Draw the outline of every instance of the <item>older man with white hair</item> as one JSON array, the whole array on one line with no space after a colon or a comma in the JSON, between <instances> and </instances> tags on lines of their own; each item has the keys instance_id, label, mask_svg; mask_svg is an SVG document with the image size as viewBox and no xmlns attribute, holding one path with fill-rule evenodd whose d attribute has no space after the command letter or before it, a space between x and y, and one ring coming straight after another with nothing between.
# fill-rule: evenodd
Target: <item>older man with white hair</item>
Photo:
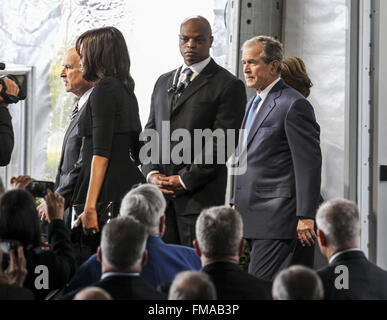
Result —
<instances>
[{"instance_id":1,"label":"older man with white hair","mask_svg":"<svg viewBox=\"0 0 387 320\"><path fill-rule=\"evenodd\" d=\"M329 300L364 299L387 299L387 272L367 260L366 256L359 248L360 229L359 212L355 203L344 199L334 199L326 202L320 207L317 213L316 220L318 231L318 240L321 252L329 261L329 265L319 270L318 273L322 279L325 293L325 298Z\"/></svg>"},{"instance_id":2,"label":"older man with white hair","mask_svg":"<svg viewBox=\"0 0 387 320\"><path fill-rule=\"evenodd\" d=\"M165 214L166 202L162 193L159 188L151 184L144 184L135 188L128 192L121 202L120 216L130 216L138 220L147 230L148 236L146 248L148 252L148 260L141 272L141 277L156 289L161 283L172 281L177 273L187 270L201 270L201 261L196 255L194 249L185 246L169 244L164 243L161 238L165 229ZM89 285L98 279L101 276L100 265L97 259L96 255L92 255L81 267L69 286L68 291Z\"/></svg>"},{"instance_id":3,"label":"older man with white hair","mask_svg":"<svg viewBox=\"0 0 387 320\"><path fill-rule=\"evenodd\" d=\"M273 298L275 300L322 300L324 296L323 287L321 280L315 271L307 267L300 265L294 265L283 270L277 274L274 280L272 292Z\"/></svg>"}]
</instances>

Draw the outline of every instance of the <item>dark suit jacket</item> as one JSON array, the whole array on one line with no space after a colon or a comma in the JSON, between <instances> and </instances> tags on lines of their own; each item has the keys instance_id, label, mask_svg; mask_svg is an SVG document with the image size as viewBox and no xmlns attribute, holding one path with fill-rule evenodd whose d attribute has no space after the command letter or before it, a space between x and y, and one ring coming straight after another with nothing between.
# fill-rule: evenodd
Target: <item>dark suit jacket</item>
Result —
<instances>
[{"instance_id":1,"label":"dark suit jacket","mask_svg":"<svg viewBox=\"0 0 387 320\"><path fill-rule=\"evenodd\" d=\"M152 170L157 170L167 175L180 175L186 187L188 192L174 200L175 211L180 215L197 214L205 207L224 204L227 178L227 169L224 163L217 166L216 150L225 147L214 138L214 145L209 154L215 158L214 164L194 164L193 158L198 158L202 149L195 150L193 141L194 129L207 129L213 130L239 129L243 115L246 96L244 84L230 73L212 60L183 92L172 109L172 101L175 94L168 88L172 88L175 70L163 75L157 80L152 96L150 115L145 129L156 129L160 136L159 163L152 162L151 164L143 165L142 169L145 176ZM191 152L189 161L181 164L167 163L162 158L162 153L165 152L170 155L172 150L181 141L171 141L169 134L162 126L163 121L169 121L171 134L176 129L186 129L190 134L190 147L185 141L184 146ZM165 144L166 139L171 142L169 151Z\"/></svg>"},{"instance_id":2,"label":"dark suit jacket","mask_svg":"<svg viewBox=\"0 0 387 320\"><path fill-rule=\"evenodd\" d=\"M296 229L299 217L314 218L319 202L321 174L321 153L319 141L320 130L315 118L313 107L300 93L280 80L271 90L257 114L247 139L247 148L242 146L241 137L239 144L239 166L246 165L247 170L244 174L236 175L234 203L242 215L244 223L244 237L252 239L286 239L297 238ZM253 98L247 105L242 127L244 128L247 115L252 104Z\"/></svg>"},{"instance_id":3,"label":"dark suit jacket","mask_svg":"<svg viewBox=\"0 0 387 320\"><path fill-rule=\"evenodd\" d=\"M65 198L65 209L69 206L82 163L80 154L82 143L82 137L79 133L78 123L81 115L85 110L89 100L85 104L70 123L66 131L63 142L61 156L55 182L55 190Z\"/></svg>"},{"instance_id":4,"label":"dark suit jacket","mask_svg":"<svg viewBox=\"0 0 387 320\"><path fill-rule=\"evenodd\" d=\"M94 286L99 287L107 291L111 295L114 300L165 300L166 296L162 293L159 292L144 281L141 277L137 276L130 276L112 275L101 280L91 285ZM73 298L81 289L71 292L67 295L62 298L64 300L69 300Z\"/></svg>"},{"instance_id":5,"label":"dark suit jacket","mask_svg":"<svg viewBox=\"0 0 387 320\"><path fill-rule=\"evenodd\" d=\"M331 264L318 270L318 273L322 280L324 288L325 299L330 300L367 300L376 299L387 300L387 272L367 260L363 252L359 251L350 251L343 253L333 260ZM348 289L337 290L335 286L335 279L344 273L341 271L335 274L335 268L340 265L348 266Z\"/></svg>"},{"instance_id":6,"label":"dark suit jacket","mask_svg":"<svg viewBox=\"0 0 387 320\"><path fill-rule=\"evenodd\" d=\"M13 285L0 284L0 300L34 300L34 296L32 292L30 290Z\"/></svg>"},{"instance_id":7,"label":"dark suit jacket","mask_svg":"<svg viewBox=\"0 0 387 320\"><path fill-rule=\"evenodd\" d=\"M14 144L14 136L12 123L11 118L9 111L7 107L0 107L0 162L0 166L6 166L10 161L13 148Z\"/></svg>"},{"instance_id":8,"label":"dark suit jacket","mask_svg":"<svg viewBox=\"0 0 387 320\"><path fill-rule=\"evenodd\" d=\"M230 262L216 262L205 265L202 270L208 274L216 287L218 300L272 300L271 289L272 285L271 283L257 278L243 271L238 264Z\"/></svg>"}]
</instances>

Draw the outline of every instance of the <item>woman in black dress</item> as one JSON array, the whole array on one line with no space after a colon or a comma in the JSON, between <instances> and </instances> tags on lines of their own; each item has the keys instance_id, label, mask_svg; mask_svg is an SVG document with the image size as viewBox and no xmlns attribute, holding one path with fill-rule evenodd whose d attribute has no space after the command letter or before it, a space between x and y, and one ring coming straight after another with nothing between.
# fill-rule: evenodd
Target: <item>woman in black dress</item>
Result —
<instances>
[{"instance_id":1,"label":"woman in black dress","mask_svg":"<svg viewBox=\"0 0 387 320\"><path fill-rule=\"evenodd\" d=\"M82 166L74 194L73 204L82 207L83 211L76 222L76 226L82 222L84 232L91 234L98 233L100 224L101 212L113 204L113 216L118 213L120 202L123 197L131 188L135 184L145 182L144 177L134 162L138 159L140 146L138 137L141 129L137 100L134 93L134 82L130 74L130 61L127 47L122 33L114 27L105 27L87 31L76 40L76 49L81 58L83 76L86 80L94 82L94 88L84 111L81 115L79 126L79 132L83 135L82 156Z\"/></svg>"}]
</instances>

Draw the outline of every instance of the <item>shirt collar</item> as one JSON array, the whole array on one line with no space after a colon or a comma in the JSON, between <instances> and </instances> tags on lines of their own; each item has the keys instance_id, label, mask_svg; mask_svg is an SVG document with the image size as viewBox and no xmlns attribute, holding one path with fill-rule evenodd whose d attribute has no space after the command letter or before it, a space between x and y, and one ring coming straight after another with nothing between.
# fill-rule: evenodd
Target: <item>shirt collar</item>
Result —
<instances>
[{"instance_id":1,"label":"shirt collar","mask_svg":"<svg viewBox=\"0 0 387 320\"><path fill-rule=\"evenodd\" d=\"M116 276L138 276L141 274L137 273L132 273L116 272L106 272L101 275L101 280L107 278L107 277Z\"/></svg>"},{"instance_id":2,"label":"shirt collar","mask_svg":"<svg viewBox=\"0 0 387 320\"><path fill-rule=\"evenodd\" d=\"M201 73L202 71L208 64L211 60L211 59L210 55L209 57L197 63L193 64L189 66L188 66L184 63L183 62L182 71L183 71L187 68L189 68L193 71L194 75L197 75Z\"/></svg>"},{"instance_id":3,"label":"shirt collar","mask_svg":"<svg viewBox=\"0 0 387 320\"><path fill-rule=\"evenodd\" d=\"M280 77L274 81L263 90L259 94L257 90L257 96L258 94L261 98L261 102L262 104L270 92L271 90L275 85L277 83L281 80L281 77Z\"/></svg>"},{"instance_id":4,"label":"shirt collar","mask_svg":"<svg viewBox=\"0 0 387 320\"><path fill-rule=\"evenodd\" d=\"M358 248L351 248L349 249L348 249L337 252L333 255L331 257L329 260L329 264L330 264L340 255L346 252L355 251L362 251Z\"/></svg>"},{"instance_id":5,"label":"shirt collar","mask_svg":"<svg viewBox=\"0 0 387 320\"><path fill-rule=\"evenodd\" d=\"M78 110L80 110L86 102L88 99L93 89L93 87L89 89L88 89L80 98L78 102Z\"/></svg>"}]
</instances>

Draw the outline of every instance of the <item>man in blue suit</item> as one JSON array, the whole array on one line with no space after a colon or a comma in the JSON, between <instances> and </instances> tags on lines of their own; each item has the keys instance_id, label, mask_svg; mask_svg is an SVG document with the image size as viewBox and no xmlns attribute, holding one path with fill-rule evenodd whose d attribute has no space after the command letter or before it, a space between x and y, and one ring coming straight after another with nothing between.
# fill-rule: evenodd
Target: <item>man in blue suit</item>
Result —
<instances>
[{"instance_id":1,"label":"man in blue suit","mask_svg":"<svg viewBox=\"0 0 387 320\"><path fill-rule=\"evenodd\" d=\"M246 85L257 90L257 94L247 104L242 127L245 131L240 137L238 151L239 167L246 168L246 172L236 173L234 198L233 203L235 207L242 215L244 223L244 236L248 241L250 252L249 272L259 278L271 281L279 271L293 264L301 264L312 267L314 256L314 244L316 239L314 218L318 207L321 181L321 153L319 141L320 129L315 118L313 107L300 93L287 85L280 77L283 55L281 43L271 37L259 36L246 41L242 48L242 60Z\"/></svg>"},{"instance_id":2,"label":"man in blue suit","mask_svg":"<svg viewBox=\"0 0 387 320\"><path fill-rule=\"evenodd\" d=\"M177 273L187 270L201 270L201 260L196 256L195 249L179 245L165 244L161 238L165 229L165 217L166 201L162 193L158 187L150 184L144 184L135 188L128 192L121 202L120 213L121 216L130 216L141 222L145 227L149 235L147 240L146 249L148 253L146 263L143 267L140 276L149 284L156 288L162 283L172 281ZM92 256L82 265L67 289L66 292L83 287L87 286L99 280L101 276L101 265L96 254Z\"/></svg>"}]
</instances>

